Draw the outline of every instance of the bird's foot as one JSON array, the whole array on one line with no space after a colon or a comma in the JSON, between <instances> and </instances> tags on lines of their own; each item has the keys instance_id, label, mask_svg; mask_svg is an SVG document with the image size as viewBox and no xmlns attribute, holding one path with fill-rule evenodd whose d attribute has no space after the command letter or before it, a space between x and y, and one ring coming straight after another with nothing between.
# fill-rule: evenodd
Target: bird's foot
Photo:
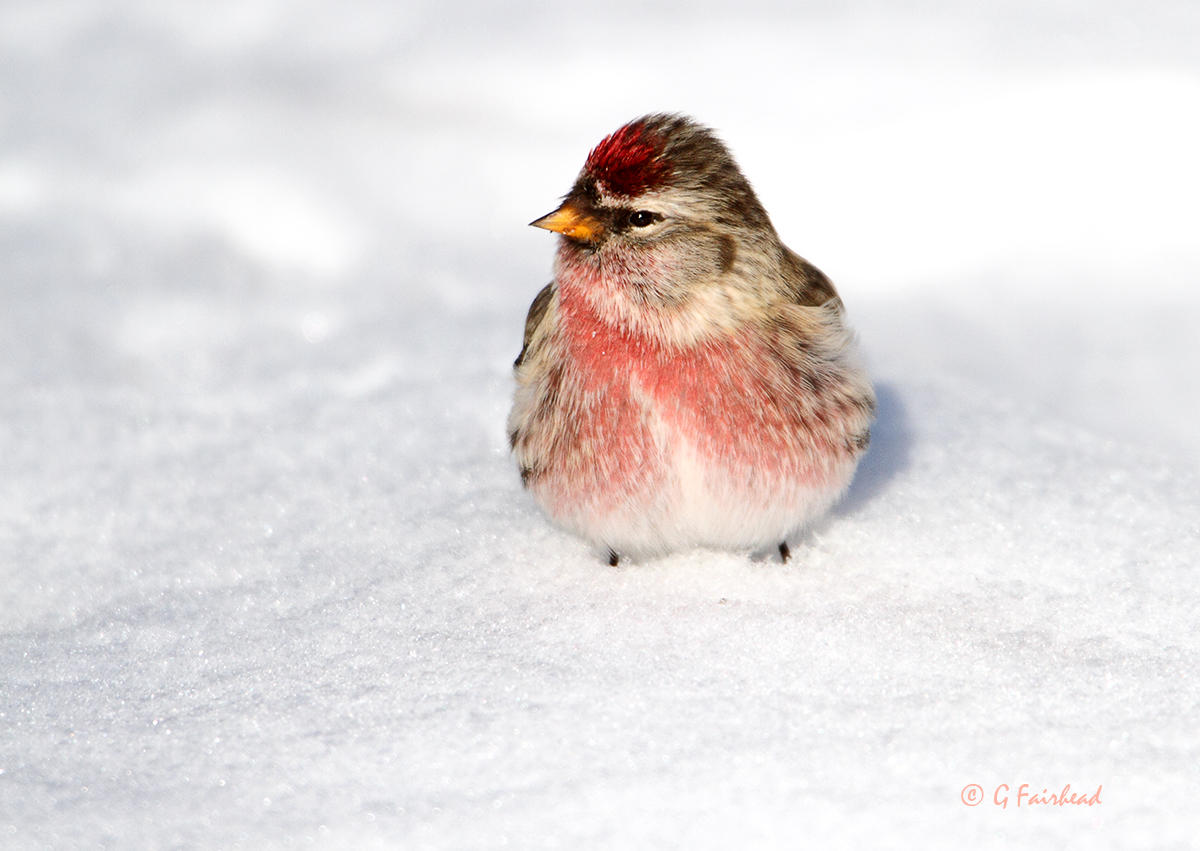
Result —
<instances>
[{"instance_id":1,"label":"bird's foot","mask_svg":"<svg viewBox=\"0 0 1200 851\"><path fill-rule=\"evenodd\" d=\"M786 541L779 543L779 551L782 563L786 563L790 560L791 556L790 550Z\"/></svg>"},{"instance_id":2,"label":"bird's foot","mask_svg":"<svg viewBox=\"0 0 1200 851\"><path fill-rule=\"evenodd\" d=\"M618 566L619 562L619 556L614 550L610 549L609 552L609 565L614 567Z\"/></svg>"}]
</instances>

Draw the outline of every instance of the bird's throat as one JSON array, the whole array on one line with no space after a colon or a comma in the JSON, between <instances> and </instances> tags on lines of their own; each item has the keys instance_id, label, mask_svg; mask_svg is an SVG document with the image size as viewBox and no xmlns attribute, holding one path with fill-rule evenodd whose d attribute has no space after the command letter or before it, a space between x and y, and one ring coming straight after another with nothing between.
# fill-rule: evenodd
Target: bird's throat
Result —
<instances>
[{"instance_id":1,"label":"bird's throat","mask_svg":"<svg viewBox=\"0 0 1200 851\"><path fill-rule=\"evenodd\" d=\"M641 351L659 351L672 356L732 337L742 323L731 309L733 303L718 286L702 286L680 279L679 265L668 252L641 251L635 254L612 251L598 252L584 251L564 240L555 265L562 319L572 334L583 333L590 339L600 338L627 341Z\"/></svg>"}]
</instances>

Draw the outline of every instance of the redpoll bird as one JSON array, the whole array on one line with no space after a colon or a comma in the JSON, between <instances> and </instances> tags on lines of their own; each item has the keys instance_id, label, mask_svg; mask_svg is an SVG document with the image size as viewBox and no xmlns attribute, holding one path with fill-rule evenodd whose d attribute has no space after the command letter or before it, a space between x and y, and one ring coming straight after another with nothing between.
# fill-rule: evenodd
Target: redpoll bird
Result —
<instances>
[{"instance_id":1,"label":"redpoll bird","mask_svg":"<svg viewBox=\"0 0 1200 851\"><path fill-rule=\"evenodd\" d=\"M753 551L776 545L784 561L790 556L786 540L822 514L844 493L868 444L875 393L858 363L840 299L827 276L783 245L750 185L715 134L685 117L660 114L637 119L603 139L591 153L561 207L531 224L561 234L552 282L539 292L528 313L522 350L515 363L517 388L507 427L524 484L554 521L608 551L610 563L695 547Z\"/></svg>"}]
</instances>

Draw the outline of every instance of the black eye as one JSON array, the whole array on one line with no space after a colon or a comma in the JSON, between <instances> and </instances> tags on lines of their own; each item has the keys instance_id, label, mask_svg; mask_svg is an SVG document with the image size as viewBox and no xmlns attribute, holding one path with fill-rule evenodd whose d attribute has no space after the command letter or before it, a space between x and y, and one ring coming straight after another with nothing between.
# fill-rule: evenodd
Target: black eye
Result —
<instances>
[{"instance_id":1,"label":"black eye","mask_svg":"<svg viewBox=\"0 0 1200 851\"><path fill-rule=\"evenodd\" d=\"M646 210L640 210L630 213L628 221L630 225L634 227L646 227L655 221L656 217L654 213Z\"/></svg>"}]
</instances>

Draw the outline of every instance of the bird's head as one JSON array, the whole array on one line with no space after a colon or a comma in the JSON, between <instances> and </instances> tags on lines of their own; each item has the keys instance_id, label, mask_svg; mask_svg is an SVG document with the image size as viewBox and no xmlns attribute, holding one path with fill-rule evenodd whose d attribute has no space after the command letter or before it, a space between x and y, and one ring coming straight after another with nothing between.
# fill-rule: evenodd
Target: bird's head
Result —
<instances>
[{"instance_id":1,"label":"bird's head","mask_svg":"<svg viewBox=\"0 0 1200 851\"><path fill-rule=\"evenodd\" d=\"M556 232L581 249L596 252L609 250L634 251L652 249L655 245L685 239L716 241L738 239L741 235L766 232L775 236L767 215L723 143L710 130L680 115L657 114L637 118L606 137L591 151L573 187L556 210L530 224Z\"/></svg>"}]
</instances>

